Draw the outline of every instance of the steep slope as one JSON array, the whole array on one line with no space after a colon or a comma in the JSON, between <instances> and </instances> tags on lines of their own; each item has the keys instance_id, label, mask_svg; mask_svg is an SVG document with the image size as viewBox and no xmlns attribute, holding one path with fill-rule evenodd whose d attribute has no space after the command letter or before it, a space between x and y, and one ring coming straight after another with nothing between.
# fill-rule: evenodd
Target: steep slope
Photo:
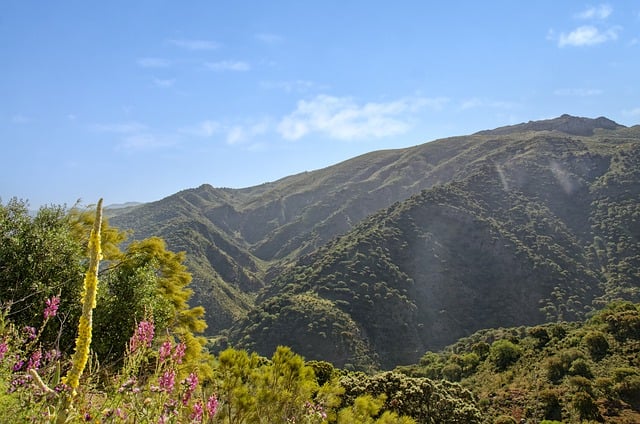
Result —
<instances>
[{"instance_id":1,"label":"steep slope","mask_svg":"<svg viewBox=\"0 0 640 424\"><path fill-rule=\"evenodd\" d=\"M630 138L636 137L632 129L626 129L604 118L591 119L563 116L556 119L495 130L470 136L444 139L405 149L372 152L324 169L295 175L270 183L244 189L215 188L209 185L183 191L160 201L138 206L111 219L112 223L122 228L132 228L136 238L158 235L166 239L171 249L188 251L188 264L194 276L195 302L207 308L208 334L215 335L251 310L255 295L299 258L315 251L340 234L345 234L369 215L428 189L467 179L492 169L492 182L509 191L516 191L526 199L533 198L548 209L580 246L591 243L591 182L608 171L617 141L599 143L627 130ZM543 190L539 190L538 175L545 175L555 181ZM591 136L576 136L570 134L595 134Z\"/></svg>"},{"instance_id":2,"label":"steep slope","mask_svg":"<svg viewBox=\"0 0 640 424\"><path fill-rule=\"evenodd\" d=\"M591 138L575 137L556 132L533 132L493 136L476 136L470 139L480 154L468 149L450 160L470 163L447 184L439 185L371 217L344 236L304 258L260 294L256 310L232 328L231 341L260 352L269 352L279 344L286 344L310 358L316 358L317 346L333 346L335 354L322 350L323 358L341 365L389 367L414 361L426 350L439 348L482 328L536 324L549 320L579 319L601 301L624 294L629 299L638 289L637 268L632 267L640 250L637 219L640 215L637 172L629 172L640 157L638 128L622 133L613 133ZM298 296L295 311L287 307L293 297L305 293L321 299L324 310L329 300L337 312L346 313L336 327L357 326L356 330L336 332L328 322L317 322L317 300L304 305ZM593 260L594 231L601 240L614 240L599 253L600 263ZM613 222L598 218L606 207ZM350 345L359 347L347 354Z\"/></svg>"}]
</instances>

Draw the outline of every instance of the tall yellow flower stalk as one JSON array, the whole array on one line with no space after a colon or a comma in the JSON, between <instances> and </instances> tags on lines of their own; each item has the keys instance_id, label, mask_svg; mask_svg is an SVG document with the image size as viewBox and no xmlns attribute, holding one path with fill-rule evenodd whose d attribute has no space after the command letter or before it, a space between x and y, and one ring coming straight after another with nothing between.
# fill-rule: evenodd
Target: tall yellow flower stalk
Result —
<instances>
[{"instance_id":1,"label":"tall yellow flower stalk","mask_svg":"<svg viewBox=\"0 0 640 424\"><path fill-rule=\"evenodd\" d=\"M102 199L99 199L97 206L95 220L90 236L88 245L89 251L89 267L85 276L82 297L82 314L79 321L75 350L72 360L72 366L64 380L74 393L79 384L79 380L87 363L89 356L92 337L92 318L93 310L96 305L96 299L98 280L98 270L101 257L101 235L100 235L102 219Z\"/></svg>"}]
</instances>

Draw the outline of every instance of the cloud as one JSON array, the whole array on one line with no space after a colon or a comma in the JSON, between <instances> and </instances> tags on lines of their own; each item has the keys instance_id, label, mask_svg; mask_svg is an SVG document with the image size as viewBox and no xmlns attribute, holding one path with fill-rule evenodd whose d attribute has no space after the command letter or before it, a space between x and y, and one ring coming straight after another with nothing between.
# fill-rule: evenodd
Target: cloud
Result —
<instances>
[{"instance_id":1,"label":"cloud","mask_svg":"<svg viewBox=\"0 0 640 424\"><path fill-rule=\"evenodd\" d=\"M592 19L597 19L602 20L606 19L610 16L613 11L612 7L607 4L600 4L602 5L594 6L590 7L579 13L575 15L576 18L585 20Z\"/></svg>"},{"instance_id":2,"label":"cloud","mask_svg":"<svg viewBox=\"0 0 640 424\"><path fill-rule=\"evenodd\" d=\"M222 130L222 125L216 121L209 120L205 120L197 124L189 127L183 128L179 131L182 133L199 137L203 137L207 138L212 136Z\"/></svg>"},{"instance_id":3,"label":"cloud","mask_svg":"<svg viewBox=\"0 0 640 424\"><path fill-rule=\"evenodd\" d=\"M149 150L171 146L177 143L176 137L163 135L154 134L146 125L133 121L129 122L105 124L95 124L90 127L92 130L104 133L109 133L116 134L121 138L116 146L117 150L135 151L144 150Z\"/></svg>"},{"instance_id":4,"label":"cloud","mask_svg":"<svg viewBox=\"0 0 640 424\"><path fill-rule=\"evenodd\" d=\"M224 60L226 61L212 62L208 62L204 65L209 69L216 71L239 71L241 72L250 70L250 66L248 63L241 61L236 61Z\"/></svg>"},{"instance_id":5,"label":"cloud","mask_svg":"<svg viewBox=\"0 0 640 424\"><path fill-rule=\"evenodd\" d=\"M30 122L31 122L31 118L28 117L20 114L16 114L11 116L11 122L19 125L26 124Z\"/></svg>"},{"instance_id":6,"label":"cloud","mask_svg":"<svg viewBox=\"0 0 640 424\"><path fill-rule=\"evenodd\" d=\"M154 78L153 81L155 85L159 87L166 88L171 87L175 83L175 79L166 79Z\"/></svg>"},{"instance_id":7,"label":"cloud","mask_svg":"<svg viewBox=\"0 0 640 424\"><path fill-rule=\"evenodd\" d=\"M220 44L216 42L207 40L189 39L172 39L167 42L173 45L180 48L196 51L197 50L214 50L219 48Z\"/></svg>"},{"instance_id":8,"label":"cloud","mask_svg":"<svg viewBox=\"0 0 640 424\"><path fill-rule=\"evenodd\" d=\"M590 46L616 40L618 36L619 27L614 27L603 31L594 26L588 25L579 27L567 34L561 33L558 40L558 47L573 46Z\"/></svg>"},{"instance_id":9,"label":"cloud","mask_svg":"<svg viewBox=\"0 0 640 424\"><path fill-rule=\"evenodd\" d=\"M148 130L147 129L146 125L136 122L133 121L129 122L120 123L104 124L97 124L90 126L94 131L110 133L129 134L133 133L137 133Z\"/></svg>"},{"instance_id":10,"label":"cloud","mask_svg":"<svg viewBox=\"0 0 640 424\"><path fill-rule=\"evenodd\" d=\"M254 137L264 134L269 131L270 127L269 122L265 120L260 122L248 125L235 125L228 129L227 133L226 142L232 145L243 143Z\"/></svg>"},{"instance_id":11,"label":"cloud","mask_svg":"<svg viewBox=\"0 0 640 424\"><path fill-rule=\"evenodd\" d=\"M638 107L628 110L623 110L623 112L622 112L625 116L634 117L640 117L640 107Z\"/></svg>"},{"instance_id":12,"label":"cloud","mask_svg":"<svg viewBox=\"0 0 640 424\"><path fill-rule=\"evenodd\" d=\"M146 57L137 59L137 64L142 67L149 68L163 68L171 66L171 61L165 59L152 57Z\"/></svg>"},{"instance_id":13,"label":"cloud","mask_svg":"<svg viewBox=\"0 0 640 424\"><path fill-rule=\"evenodd\" d=\"M321 86L317 84L312 81L304 80L293 80L291 81L261 81L260 84L261 87L267 89L277 89L282 90L288 93L303 93L308 92L314 89L326 89L326 86Z\"/></svg>"},{"instance_id":14,"label":"cloud","mask_svg":"<svg viewBox=\"0 0 640 424\"><path fill-rule=\"evenodd\" d=\"M411 127L410 116L425 107L440 108L448 99L405 98L385 103L372 103L358 104L350 97L336 97L325 95L319 95L312 99L299 101L295 110L280 121L276 130L287 140L297 140L313 132L323 133L332 138L343 140L352 140L373 137L384 137L406 133Z\"/></svg>"},{"instance_id":15,"label":"cloud","mask_svg":"<svg viewBox=\"0 0 640 424\"><path fill-rule=\"evenodd\" d=\"M597 89L573 88L567 88L563 89L558 89L554 91L554 95L561 96L567 96L584 97L595 96L603 94L603 90Z\"/></svg>"},{"instance_id":16,"label":"cloud","mask_svg":"<svg viewBox=\"0 0 640 424\"><path fill-rule=\"evenodd\" d=\"M260 33L255 35L255 38L259 41L266 44L271 45L278 44L284 41L283 37L275 34L269 33Z\"/></svg>"},{"instance_id":17,"label":"cloud","mask_svg":"<svg viewBox=\"0 0 640 424\"><path fill-rule=\"evenodd\" d=\"M471 98L469 99L463 100L459 108L461 110L465 110L477 108L482 108L505 109L512 109L518 106L516 103L505 101L501 101L491 100L476 98Z\"/></svg>"}]
</instances>

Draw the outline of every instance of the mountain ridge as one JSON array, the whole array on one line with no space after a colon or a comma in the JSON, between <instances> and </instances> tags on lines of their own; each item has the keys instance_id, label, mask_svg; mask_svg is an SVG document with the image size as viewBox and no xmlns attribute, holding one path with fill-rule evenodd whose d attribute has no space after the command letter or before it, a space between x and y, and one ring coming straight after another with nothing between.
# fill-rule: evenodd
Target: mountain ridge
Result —
<instances>
[{"instance_id":1,"label":"mountain ridge","mask_svg":"<svg viewBox=\"0 0 640 424\"><path fill-rule=\"evenodd\" d=\"M207 184L186 190L111 218L114 225L135 230L135 237L163 236L172 250L185 250L194 279L195 302L205 305L211 336L227 332L230 342L266 352L275 341L294 346L306 356L330 340L341 354L335 362L360 366L388 366L413 360L420 350L450 343L446 336L464 336L481 325L499 325L499 312L485 301L484 318L466 325L451 307L447 320L428 308L438 308L437 301L425 303L429 293L439 293L439 300L448 304L464 293L478 297L484 293L473 286L482 255L492 258L483 275L484 281L502 275L494 303L512 288L506 283L509 270L527 283L520 291L534 293L535 304L527 307L523 293L515 292L513 311L527 311L524 324L534 324L549 317L577 319L587 313L601 297L621 295L634 298L638 290L629 267L636 263L639 247L635 216L637 210L636 173L628 173L637 159L640 127L625 127L605 118L592 119L563 116L551 120L539 121L433 141L408 148L371 152L323 169L292 175L276 181L242 189L215 188ZM454 252L445 271L435 274L399 255L405 243L427 251L434 270L441 266L432 255ZM330 250L339 247L350 254L343 261L359 268L354 272L343 267ZM374 218L387 236L381 238L360 228ZM370 301L387 311L388 325L375 319L375 311L365 305ZM382 265L381 274L361 257L378 258ZM620 255L606 243L613 239L627 247ZM342 285L328 277L338 272L351 278ZM443 338L425 339L425 326ZM406 348L388 348L402 340L412 340ZM389 218L403 210L409 215L397 222ZM400 328L408 328L405 337L392 343ZM420 288L393 284L412 279ZM621 219L626 227L598 224L606 219L615 224ZM449 286L463 290L453 297L443 287ZM619 192L619 199L607 200L606 191ZM428 210L441 221L426 220L424 210ZM533 277L540 271L546 281L543 285ZM389 303L372 301L388 294ZM464 240L468 234L475 234L476 242ZM491 244L494 237L502 241L502 247ZM395 234L400 241L385 246ZM605 218L606 211L616 211L613 218ZM296 328L314 328L296 335ZM376 253L382 245L390 252ZM589 265L595 257L599 267ZM465 231L451 233L458 226ZM287 324L285 316L297 324Z\"/></svg>"}]
</instances>

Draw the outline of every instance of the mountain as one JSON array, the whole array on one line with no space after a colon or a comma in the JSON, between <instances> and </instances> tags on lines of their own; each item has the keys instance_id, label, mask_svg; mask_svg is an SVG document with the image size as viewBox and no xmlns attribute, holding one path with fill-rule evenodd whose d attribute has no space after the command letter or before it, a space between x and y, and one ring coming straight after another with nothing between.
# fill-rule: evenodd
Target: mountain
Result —
<instances>
[{"instance_id":1,"label":"mountain","mask_svg":"<svg viewBox=\"0 0 640 424\"><path fill-rule=\"evenodd\" d=\"M215 188L208 185L180 192L160 201L142 205L111 218L114 225L133 229L136 237L162 236L172 250L185 250L194 279L195 303L205 305L210 336L224 334L231 343L270 355L277 344L286 344L309 359L327 359L341 366L385 368L413 362L429 349L437 349L484 327L532 325L549 320L577 320L611 298L637 299L640 263L639 192L640 126L627 128L605 118L589 119L564 115L555 119L525 123L460 137L447 138L404 149L372 152L327 168L244 189Z\"/></svg>"}]
</instances>

